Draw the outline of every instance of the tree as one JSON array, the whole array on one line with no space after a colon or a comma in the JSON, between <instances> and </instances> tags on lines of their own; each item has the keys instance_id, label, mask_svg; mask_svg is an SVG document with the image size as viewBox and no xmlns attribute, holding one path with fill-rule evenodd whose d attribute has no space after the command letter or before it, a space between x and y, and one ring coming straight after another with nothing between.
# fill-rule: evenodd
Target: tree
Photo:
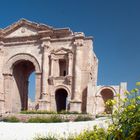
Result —
<instances>
[{"instance_id":1,"label":"tree","mask_svg":"<svg viewBox=\"0 0 140 140\"><path fill-rule=\"evenodd\" d=\"M113 108L113 111L111 115L112 124L109 125L108 130L108 135L107 140L139 140L140 138L140 82L137 82L136 84L137 88L134 89L129 92L127 91L125 92L126 98L122 99L120 99L120 94L116 95L119 97L119 102L118 104L116 100L108 100L106 103L106 104L109 108Z\"/></svg>"}]
</instances>

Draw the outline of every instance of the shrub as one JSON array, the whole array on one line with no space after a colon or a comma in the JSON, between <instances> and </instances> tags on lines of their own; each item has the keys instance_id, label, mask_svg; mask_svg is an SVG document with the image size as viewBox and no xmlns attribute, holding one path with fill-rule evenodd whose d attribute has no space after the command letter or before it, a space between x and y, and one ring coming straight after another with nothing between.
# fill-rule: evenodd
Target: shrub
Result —
<instances>
[{"instance_id":1,"label":"shrub","mask_svg":"<svg viewBox=\"0 0 140 140\"><path fill-rule=\"evenodd\" d=\"M7 117L2 120L5 122L20 122L20 120L14 116L10 116L12 117Z\"/></svg>"},{"instance_id":2,"label":"shrub","mask_svg":"<svg viewBox=\"0 0 140 140\"><path fill-rule=\"evenodd\" d=\"M94 129L90 131L86 131L75 137L74 140L106 140L107 139L107 135L104 129L102 128L97 128L97 126L94 126Z\"/></svg>"},{"instance_id":3,"label":"shrub","mask_svg":"<svg viewBox=\"0 0 140 140\"><path fill-rule=\"evenodd\" d=\"M55 136L51 136L43 137L39 136L33 139L36 140L58 140Z\"/></svg>"},{"instance_id":4,"label":"shrub","mask_svg":"<svg viewBox=\"0 0 140 140\"><path fill-rule=\"evenodd\" d=\"M107 114L98 114L94 117L98 118L105 117L109 117L109 115Z\"/></svg>"},{"instance_id":5,"label":"shrub","mask_svg":"<svg viewBox=\"0 0 140 140\"><path fill-rule=\"evenodd\" d=\"M38 110L39 111L33 110L29 111L31 110L27 111L22 111L19 113L24 114L58 114L56 112L50 111L44 111L46 110L42 111Z\"/></svg>"},{"instance_id":6,"label":"shrub","mask_svg":"<svg viewBox=\"0 0 140 140\"><path fill-rule=\"evenodd\" d=\"M40 117L30 118L28 121L28 122L33 123L53 123L51 122L55 123L58 122L62 122L62 119L58 116L53 116L49 117L46 118L44 117Z\"/></svg>"},{"instance_id":7,"label":"shrub","mask_svg":"<svg viewBox=\"0 0 140 140\"><path fill-rule=\"evenodd\" d=\"M92 120L94 119L89 116L83 116L79 115L79 117L78 115L74 121L87 121Z\"/></svg>"},{"instance_id":8,"label":"shrub","mask_svg":"<svg viewBox=\"0 0 140 140\"><path fill-rule=\"evenodd\" d=\"M85 131L80 134L77 136L70 136L67 138L58 138L57 136L53 136L39 137L38 137L33 140L106 140L107 136L107 135L104 129L102 128L97 128L97 126L95 126L93 130L89 131Z\"/></svg>"},{"instance_id":9,"label":"shrub","mask_svg":"<svg viewBox=\"0 0 140 140\"><path fill-rule=\"evenodd\" d=\"M69 111L63 110L59 112L50 111L42 110L44 111L36 110L25 110L27 111L22 111L19 113L24 114L81 114L83 113L79 113L75 111L71 112Z\"/></svg>"},{"instance_id":10,"label":"shrub","mask_svg":"<svg viewBox=\"0 0 140 140\"><path fill-rule=\"evenodd\" d=\"M75 111L71 112L69 111L63 110L60 112L57 113L60 114L82 114Z\"/></svg>"},{"instance_id":11,"label":"shrub","mask_svg":"<svg viewBox=\"0 0 140 140\"><path fill-rule=\"evenodd\" d=\"M126 98L122 99L120 97L120 94L118 94L119 102L119 104L117 105L115 100L111 100L107 101L107 105L114 108L114 110L111 116L112 120L112 124L109 126L108 131L108 136L109 140L139 140L140 138L140 86L140 82L139 82L135 85L138 87L134 89L129 92L127 91L125 92L126 96Z\"/></svg>"}]
</instances>

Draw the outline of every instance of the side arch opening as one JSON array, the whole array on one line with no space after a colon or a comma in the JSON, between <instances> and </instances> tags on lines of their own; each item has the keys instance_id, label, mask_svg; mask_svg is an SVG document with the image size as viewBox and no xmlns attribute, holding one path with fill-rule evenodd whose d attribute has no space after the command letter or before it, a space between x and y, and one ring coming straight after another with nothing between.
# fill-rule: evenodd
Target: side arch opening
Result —
<instances>
[{"instance_id":1,"label":"side arch opening","mask_svg":"<svg viewBox=\"0 0 140 140\"><path fill-rule=\"evenodd\" d=\"M57 90L56 89L55 96L56 106L57 112L60 112L67 109L67 100L68 94L66 90L62 88Z\"/></svg>"},{"instance_id":2,"label":"side arch opening","mask_svg":"<svg viewBox=\"0 0 140 140\"><path fill-rule=\"evenodd\" d=\"M104 107L104 112L108 113L106 114L111 114L112 112L112 108L106 106L106 103L109 99L113 99L114 98L114 94L112 90L107 88L102 90L101 91L100 93L103 101Z\"/></svg>"}]
</instances>

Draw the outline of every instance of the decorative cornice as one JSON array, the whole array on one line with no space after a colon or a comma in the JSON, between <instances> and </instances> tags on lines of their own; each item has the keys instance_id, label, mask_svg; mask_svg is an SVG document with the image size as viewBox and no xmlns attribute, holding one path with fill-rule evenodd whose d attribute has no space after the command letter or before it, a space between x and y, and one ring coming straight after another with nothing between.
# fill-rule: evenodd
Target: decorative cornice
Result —
<instances>
[{"instance_id":1,"label":"decorative cornice","mask_svg":"<svg viewBox=\"0 0 140 140\"><path fill-rule=\"evenodd\" d=\"M46 39L46 38L50 37L50 41L53 42L66 41L70 41L82 39L84 40L91 39L91 37L87 38L85 37L84 33L78 32L73 32L68 28L55 28L50 26L29 21L25 19L21 19L15 23L3 29L0 29L0 41L2 41L7 44L7 43L11 45L15 43L19 44L23 43L27 44L27 42L30 43L35 40L45 41ZM12 33L16 31L20 28L24 27L22 28L26 27L30 30L35 30L35 34L28 34L30 35L23 33L23 35L22 36L17 34L17 36L8 36ZM75 44L79 45L81 44L80 42L76 43L75 41ZM22 32L22 29L21 30Z\"/></svg>"},{"instance_id":2,"label":"decorative cornice","mask_svg":"<svg viewBox=\"0 0 140 140\"><path fill-rule=\"evenodd\" d=\"M0 46L3 46L4 45L3 41L0 41Z\"/></svg>"},{"instance_id":3,"label":"decorative cornice","mask_svg":"<svg viewBox=\"0 0 140 140\"><path fill-rule=\"evenodd\" d=\"M13 24L3 29L0 29L0 40L3 40L5 42L9 42L10 39L10 42L20 42L21 40L26 41L25 37L26 38L30 38L30 40L35 40L37 38L51 37L53 40L53 38L55 39L56 38L57 39L66 37L71 36L72 36L73 33L72 32L69 28L54 28L50 26L44 24L40 24L33 22L31 22L25 19L22 19ZM30 36L26 35L20 36L9 37L6 35L8 35L20 28L21 27L28 27L30 30L30 28L36 30L36 34L34 35L28 35Z\"/></svg>"},{"instance_id":4,"label":"decorative cornice","mask_svg":"<svg viewBox=\"0 0 140 140\"><path fill-rule=\"evenodd\" d=\"M74 39L84 39L85 37L84 33L82 32L75 32L74 35Z\"/></svg>"}]
</instances>

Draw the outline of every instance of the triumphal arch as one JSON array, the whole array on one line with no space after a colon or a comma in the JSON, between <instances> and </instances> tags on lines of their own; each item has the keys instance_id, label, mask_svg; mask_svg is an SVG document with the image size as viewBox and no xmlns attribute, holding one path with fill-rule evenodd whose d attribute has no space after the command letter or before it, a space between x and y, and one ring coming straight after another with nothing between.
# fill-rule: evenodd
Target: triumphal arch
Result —
<instances>
[{"instance_id":1,"label":"triumphal arch","mask_svg":"<svg viewBox=\"0 0 140 140\"><path fill-rule=\"evenodd\" d=\"M97 86L97 82L98 60L94 52L92 37L87 37L81 32L73 32L68 28L57 28L51 27L47 25L34 23L24 19L22 19L17 22L13 24L6 28L0 30L0 112L3 113L9 112L12 113L30 109L28 101L28 80L31 73L35 71L35 100L33 109L36 110L61 111L63 110L92 113L94 114L101 113L106 111L105 104L105 100L110 99L117 98L116 93L121 93L121 97L126 89L126 83L121 83L120 85L112 86Z\"/></svg>"}]
</instances>

